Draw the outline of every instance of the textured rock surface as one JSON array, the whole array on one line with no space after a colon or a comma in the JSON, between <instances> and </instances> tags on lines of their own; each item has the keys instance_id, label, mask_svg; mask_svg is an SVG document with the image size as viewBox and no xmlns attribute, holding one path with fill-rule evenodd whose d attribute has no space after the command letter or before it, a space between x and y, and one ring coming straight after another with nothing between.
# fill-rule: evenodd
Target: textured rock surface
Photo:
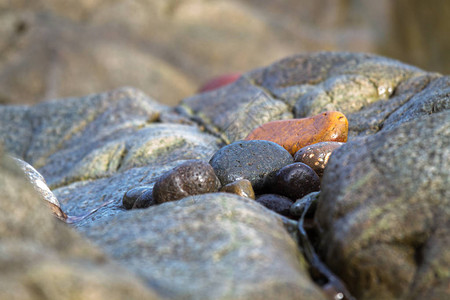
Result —
<instances>
[{"instance_id":1,"label":"textured rock surface","mask_svg":"<svg viewBox=\"0 0 450 300\"><path fill-rule=\"evenodd\" d=\"M371 134L380 130L385 120L397 109L422 90L430 88L429 84L440 77L439 75L427 73L419 69L394 60L370 54L317 52L310 54L301 54L284 59L269 66L243 75L237 82L223 89L185 99L178 110L200 121L213 133L217 133L227 142L232 142L245 137L255 128L270 121L295 117L300 118L308 117L327 111L340 111L347 117L349 124L349 138ZM448 78L441 78L445 83Z\"/></svg>"},{"instance_id":2,"label":"textured rock surface","mask_svg":"<svg viewBox=\"0 0 450 300\"><path fill-rule=\"evenodd\" d=\"M173 156L183 159L209 159L217 148L215 138L203 134L194 126L175 124L161 124L153 123L167 108L150 99L136 89L127 88L77 99L67 99L63 101L51 101L42 103L27 109L27 116L24 120L24 124L30 123L32 137L28 144L24 144L24 148L14 153L26 153L23 158L37 168L44 176L50 187L54 188L76 181L106 177L133 167L171 162ZM10 149L13 142L6 139L5 148ZM6 118L12 113L8 110L3 113Z\"/></svg>"},{"instance_id":3,"label":"textured rock surface","mask_svg":"<svg viewBox=\"0 0 450 300\"><path fill-rule=\"evenodd\" d=\"M284 229L281 219L272 214L252 200L227 193L217 193L193 196L178 201L165 203L142 210L134 210L87 224L79 229L114 258L141 276L162 295L176 299L272 299L276 298L289 299L324 299L319 289L312 284L299 258L300 254L296 244Z\"/></svg>"},{"instance_id":4,"label":"textured rock surface","mask_svg":"<svg viewBox=\"0 0 450 300\"><path fill-rule=\"evenodd\" d=\"M211 159L210 163L222 184L225 185L241 179L246 179L250 181L256 193L264 189L269 187L272 183L276 172L281 168L293 162L293 158L284 148L273 142L260 140L253 140L251 141L239 141L224 147L217 151Z\"/></svg>"},{"instance_id":5,"label":"textured rock surface","mask_svg":"<svg viewBox=\"0 0 450 300\"><path fill-rule=\"evenodd\" d=\"M348 284L350 289L358 299L392 298L403 299L443 299L449 296L450 270L450 231L450 112L447 111L417 118L412 122L406 123L392 130L385 130L373 136L344 145L333 154L322 182L322 190L316 215L318 221L323 230L321 249L326 261L339 276Z\"/></svg>"},{"instance_id":6,"label":"textured rock surface","mask_svg":"<svg viewBox=\"0 0 450 300\"><path fill-rule=\"evenodd\" d=\"M0 270L0 299L75 299L160 299L135 276L110 261L98 249L94 247L72 229L52 216L49 209L42 205L42 201L32 186L28 183L22 170L9 158L0 153L0 193L2 197L0 204Z\"/></svg>"}]
</instances>

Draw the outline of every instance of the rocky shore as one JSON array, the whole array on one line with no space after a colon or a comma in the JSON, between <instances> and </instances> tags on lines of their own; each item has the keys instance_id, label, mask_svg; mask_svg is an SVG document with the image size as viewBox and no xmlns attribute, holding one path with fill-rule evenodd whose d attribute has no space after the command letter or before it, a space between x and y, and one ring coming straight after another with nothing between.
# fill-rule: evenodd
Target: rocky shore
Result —
<instances>
[{"instance_id":1,"label":"rocky shore","mask_svg":"<svg viewBox=\"0 0 450 300\"><path fill-rule=\"evenodd\" d=\"M395 60L369 54L332 52L295 55L243 75L232 84L186 98L176 107L164 106L133 87L83 97L48 101L32 106L0 106L0 132L2 151L0 174L0 280L0 299L331 299L341 296L357 299L445 299L450 297L450 77L428 72ZM299 127L289 119L317 118L326 112L340 112L334 121L308 127L304 120ZM311 259L310 249L345 289L322 273L318 275ZM345 117L345 139L317 138L336 129ZM302 228L306 231L311 248L305 247ZM306 134L311 142L296 144Z\"/></svg>"}]
</instances>

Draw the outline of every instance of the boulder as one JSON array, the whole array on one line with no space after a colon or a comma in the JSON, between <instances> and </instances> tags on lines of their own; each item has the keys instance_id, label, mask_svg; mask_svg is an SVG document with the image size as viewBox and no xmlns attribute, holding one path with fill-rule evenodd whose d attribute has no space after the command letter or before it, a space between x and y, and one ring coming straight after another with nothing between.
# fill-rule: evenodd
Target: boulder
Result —
<instances>
[{"instance_id":1,"label":"boulder","mask_svg":"<svg viewBox=\"0 0 450 300\"><path fill-rule=\"evenodd\" d=\"M322 189L316 214L316 218L322 231L320 248L326 262L336 274L344 280L357 299L444 299L448 297L450 278L450 188L450 110L417 117L390 130L383 130L375 135L348 143L335 151L331 157L322 181Z\"/></svg>"},{"instance_id":2,"label":"boulder","mask_svg":"<svg viewBox=\"0 0 450 300\"><path fill-rule=\"evenodd\" d=\"M179 201L168 202L142 210L132 210L79 226L80 231L119 262L137 274L162 295L172 299L325 299L319 288L311 282L297 245L284 228L282 220L254 201L250 199L227 193L215 193L187 197Z\"/></svg>"}]
</instances>

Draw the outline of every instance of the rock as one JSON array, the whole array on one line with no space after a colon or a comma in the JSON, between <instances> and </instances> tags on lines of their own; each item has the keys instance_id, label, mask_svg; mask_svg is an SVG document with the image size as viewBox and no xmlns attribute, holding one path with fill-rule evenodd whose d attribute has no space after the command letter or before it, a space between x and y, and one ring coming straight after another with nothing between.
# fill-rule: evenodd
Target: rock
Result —
<instances>
[{"instance_id":1,"label":"rock","mask_svg":"<svg viewBox=\"0 0 450 300\"><path fill-rule=\"evenodd\" d=\"M294 157L294 161L303 163L307 165L313 169L321 179L324 171L332 152L344 144L340 142L321 142L319 143L313 144L302 148L295 153Z\"/></svg>"},{"instance_id":2,"label":"rock","mask_svg":"<svg viewBox=\"0 0 450 300\"><path fill-rule=\"evenodd\" d=\"M86 224L78 229L104 249L115 259L143 278L152 286L157 287L159 293L171 299L209 299L213 290L215 299L273 299L277 297L284 299L324 299L320 291L310 280L302 261L298 259L300 254L297 245L284 229L281 218L277 217L250 199L227 193L218 193L193 196L174 202L168 202L142 210L133 210Z\"/></svg>"},{"instance_id":3,"label":"rock","mask_svg":"<svg viewBox=\"0 0 450 300\"><path fill-rule=\"evenodd\" d=\"M34 189L38 194L42 200L46 201L55 216L62 220L66 220L67 216L62 210L59 202L52 192L48 187L45 180L39 172L30 165L24 161L17 158L13 158L16 163L22 170L32 185Z\"/></svg>"},{"instance_id":4,"label":"rock","mask_svg":"<svg viewBox=\"0 0 450 300\"><path fill-rule=\"evenodd\" d=\"M219 190L222 192L231 193L239 195L240 196L255 199L255 194L252 185L250 181L246 179L241 179L234 182L228 184L224 186Z\"/></svg>"},{"instance_id":5,"label":"rock","mask_svg":"<svg viewBox=\"0 0 450 300\"><path fill-rule=\"evenodd\" d=\"M283 148L275 143L268 141L262 141L255 140L251 141L240 141L226 146L217 151L211 159L210 163L223 186L241 179L246 179L250 181L256 193L258 193L271 183L275 174L280 168L293 162L292 156Z\"/></svg>"},{"instance_id":6,"label":"rock","mask_svg":"<svg viewBox=\"0 0 450 300\"><path fill-rule=\"evenodd\" d=\"M272 191L276 193L287 197L294 201L312 192L320 190L320 179L316 173L310 167L305 164L301 163L294 163L286 166L277 171L272 188Z\"/></svg>"},{"instance_id":7,"label":"rock","mask_svg":"<svg viewBox=\"0 0 450 300\"><path fill-rule=\"evenodd\" d=\"M282 146L293 155L300 149L306 146L320 142L328 141L343 142L347 142L348 126L348 122L346 118L342 113L336 112L326 112L309 118L275 121L267 123L253 130L245 139L248 140L267 140L272 141Z\"/></svg>"},{"instance_id":8,"label":"rock","mask_svg":"<svg viewBox=\"0 0 450 300\"><path fill-rule=\"evenodd\" d=\"M20 159L24 159L26 154L27 148L32 139L32 124L29 115L28 116L29 108L25 106L0 105L0 110L0 146L3 146L4 151Z\"/></svg>"},{"instance_id":9,"label":"rock","mask_svg":"<svg viewBox=\"0 0 450 300\"><path fill-rule=\"evenodd\" d=\"M47 208L41 205L40 195L36 192L23 173L12 159L0 153L0 193L2 197L0 204L0 270L0 299L7 299L82 299L162 299L138 277L109 260L99 249L95 247L73 229L50 215Z\"/></svg>"},{"instance_id":10,"label":"rock","mask_svg":"<svg viewBox=\"0 0 450 300\"><path fill-rule=\"evenodd\" d=\"M177 160L157 167L150 165L150 166L132 168L123 172L119 172L109 177L92 180L77 182L52 190L60 202L64 210L68 215L76 217L72 223L73 227L80 227L93 222L97 222L102 218L119 214L124 213L123 198L124 194L131 189L141 186L145 186L152 191L155 183L162 175L183 163L185 160Z\"/></svg>"},{"instance_id":11,"label":"rock","mask_svg":"<svg viewBox=\"0 0 450 300\"><path fill-rule=\"evenodd\" d=\"M319 195L320 195L320 192L312 192L295 201L290 208L290 213L292 216L300 218L302 215L304 211L307 204L311 203L307 213L306 213L305 217L311 218L314 217L315 212L317 207Z\"/></svg>"},{"instance_id":12,"label":"rock","mask_svg":"<svg viewBox=\"0 0 450 300\"><path fill-rule=\"evenodd\" d=\"M449 296L450 250L450 188L450 112L449 109L429 115L424 115L413 120L363 139L359 139L342 146L333 153L322 181L322 189L316 214L322 232L320 248L325 261L337 275L344 280L355 297L359 299L443 299Z\"/></svg>"},{"instance_id":13,"label":"rock","mask_svg":"<svg viewBox=\"0 0 450 300\"><path fill-rule=\"evenodd\" d=\"M218 180L213 169L208 163L201 160L188 160L162 176L158 180L155 184L153 190L153 200L158 204L165 202L178 200L189 196L215 192L219 191L217 185Z\"/></svg>"},{"instance_id":14,"label":"rock","mask_svg":"<svg viewBox=\"0 0 450 300\"><path fill-rule=\"evenodd\" d=\"M150 189L150 187L148 186L140 186L131 189L126 192L123 197L122 201L124 208L129 209L133 208L134 205L137 199L144 193Z\"/></svg>"},{"instance_id":15,"label":"rock","mask_svg":"<svg viewBox=\"0 0 450 300\"><path fill-rule=\"evenodd\" d=\"M159 104L136 89L124 88L104 93L89 96L78 99L73 98L62 101L48 101L29 108L24 124L31 123L29 134L33 136L26 148L16 152L25 153L25 160L34 166L45 177L49 187L53 189L74 182L107 177L134 167L156 165L172 162L175 155L179 160L196 159L209 160L218 147L217 139L200 131L197 126L165 123L154 123L162 112L169 108ZM12 113L17 113L17 117L21 117L24 113L14 110L0 110L0 120L10 121ZM15 141L5 137L4 142ZM6 150L13 147L5 144ZM10 134L5 131L4 136Z\"/></svg>"},{"instance_id":16,"label":"rock","mask_svg":"<svg viewBox=\"0 0 450 300\"><path fill-rule=\"evenodd\" d=\"M236 81L241 75L240 73L229 73L231 74L227 74L220 76L214 78L202 85L199 90L199 93L210 91L217 89L232 83Z\"/></svg>"},{"instance_id":17,"label":"rock","mask_svg":"<svg viewBox=\"0 0 450 300\"><path fill-rule=\"evenodd\" d=\"M141 209L149 207L156 204L156 203L153 197L153 190L147 190L138 197L135 202L132 208L135 209Z\"/></svg>"},{"instance_id":18,"label":"rock","mask_svg":"<svg viewBox=\"0 0 450 300\"><path fill-rule=\"evenodd\" d=\"M183 100L177 111L200 122L209 131L219 136L228 143L245 138L253 129L270 121L309 117L327 111L341 111L349 120L349 139L376 133L381 129L386 118L407 101L441 76L437 74L430 73L394 60L370 54L352 53L319 52L308 54L300 54L283 59L265 68L255 70L241 76L239 80L222 89L197 95ZM429 89L429 91L436 91L437 86Z\"/></svg>"},{"instance_id":19,"label":"rock","mask_svg":"<svg viewBox=\"0 0 450 300\"><path fill-rule=\"evenodd\" d=\"M257 202L269 209L279 214L287 217L291 217L290 210L291 205L294 204L292 200L286 197L280 195L274 194L265 194L261 195L256 198L256 202Z\"/></svg>"},{"instance_id":20,"label":"rock","mask_svg":"<svg viewBox=\"0 0 450 300\"><path fill-rule=\"evenodd\" d=\"M293 116L288 107L284 102L273 98L267 93L249 82L247 77L243 76L235 82L220 89L214 90L208 93L203 93L195 95L182 101L181 105L176 108L178 112L199 122L211 132L219 136L228 144L245 138L248 134L254 128L270 121L289 118Z\"/></svg>"}]
</instances>

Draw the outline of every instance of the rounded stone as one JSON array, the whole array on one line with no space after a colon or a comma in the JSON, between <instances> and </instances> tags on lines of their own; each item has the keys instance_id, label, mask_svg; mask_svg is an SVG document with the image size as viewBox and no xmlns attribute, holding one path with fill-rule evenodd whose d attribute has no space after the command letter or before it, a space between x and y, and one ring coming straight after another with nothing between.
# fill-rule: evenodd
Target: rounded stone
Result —
<instances>
[{"instance_id":1,"label":"rounded stone","mask_svg":"<svg viewBox=\"0 0 450 300\"><path fill-rule=\"evenodd\" d=\"M193 159L195 160L188 160L160 177L155 184L153 190L153 199L157 205L158 204L165 202L178 200L188 196L209 193L218 191L218 180L212 167L205 161Z\"/></svg>"},{"instance_id":2,"label":"rounded stone","mask_svg":"<svg viewBox=\"0 0 450 300\"><path fill-rule=\"evenodd\" d=\"M300 149L309 145L325 141L346 142L348 134L348 121L343 113L335 111L329 111L308 118L281 120L274 121L266 123L254 129L244 140L265 140L272 141L282 146L293 155Z\"/></svg>"},{"instance_id":3,"label":"rounded stone","mask_svg":"<svg viewBox=\"0 0 450 300\"><path fill-rule=\"evenodd\" d=\"M146 186L141 186L130 189L124 195L122 200L123 206L127 209L132 209L135 204L136 200L144 193L149 190L150 190L150 187Z\"/></svg>"},{"instance_id":4,"label":"rounded stone","mask_svg":"<svg viewBox=\"0 0 450 300\"><path fill-rule=\"evenodd\" d=\"M291 215L295 217L301 217L306 207L309 203L311 203L309 208L305 216L305 217L309 218L313 217L316 209L320 192L312 192L297 200L295 202L291 207L290 210Z\"/></svg>"},{"instance_id":5,"label":"rounded stone","mask_svg":"<svg viewBox=\"0 0 450 300\"><path fill-rule=\"evenodd\" d=\"M155 202L153 198L153 190L151 189L147 189L149 190L144 191L136 200L132 208L135 209L141 209L146 208L155 204Z\"/></svg>"},{"instance_id":6,"label":"rounded stone","mask_svg":"<svg viewBox=\"0 0 450 300\"><path fill-rule=\"evenodd\" d=\"M273 186L273 192L287 197L293 200L299 199L308 194L320 190L320 179L313 169L306 165L307 164L297 162L286 166L282 168L276 173L275 182Z\"/></svg>"},{"instance_id":7,"label":"rounded stone","mask_svg":"<svg viewBox=\"0 0 450 300\"><path fill-rule=\"evenodd\" d=\"M217 151L211 159L210 163L217 175L223 186L241 179L246 179L250 181L255 192L259 192L272 183L276 172L281 168L289 164L293 163L293 158L288 151L279 145L273 142L260 140L253 140L249 141L238 141L224 147Z\"/></svg>"},{"instance_id":8,"label":"rounded stone","mask_svg":"<svg viewBox=\"0 0 450 300\"><path fill-rule=\"evenodd\" d=\"M302 148L296 152L294 158L295 162L301 162L307 165L313 169L321 179L323 175L324 171L332 152L344 144L345 143L339 142L321 142L319 143L313 144Z\"/></svg>"},{"instance_id":9,"label":"rounded stone","mask_svg":"<svg viewBox=\"0 0 450 300\"><path fill-rule=\"evenodd\" d=\"M264 194L257 197L256 201L264 206L269 209L276 212L277 213L291 218L290 209L293 203L292 200L286 197L280 195L274 194Z\"/></svg>"},{"instance_id":10,"label":"rounded stone","mask_svg":"<svg viewBox=\"0 0 450 300\"><path fill-rule=\"evenodd\" d=\"M237 195L253 199L255 199L255 194L252 185L250 181L246 179L242 179L226 185L221 188L220 191L223 192L237 194Z\"/></svg>"}]
</instances>

